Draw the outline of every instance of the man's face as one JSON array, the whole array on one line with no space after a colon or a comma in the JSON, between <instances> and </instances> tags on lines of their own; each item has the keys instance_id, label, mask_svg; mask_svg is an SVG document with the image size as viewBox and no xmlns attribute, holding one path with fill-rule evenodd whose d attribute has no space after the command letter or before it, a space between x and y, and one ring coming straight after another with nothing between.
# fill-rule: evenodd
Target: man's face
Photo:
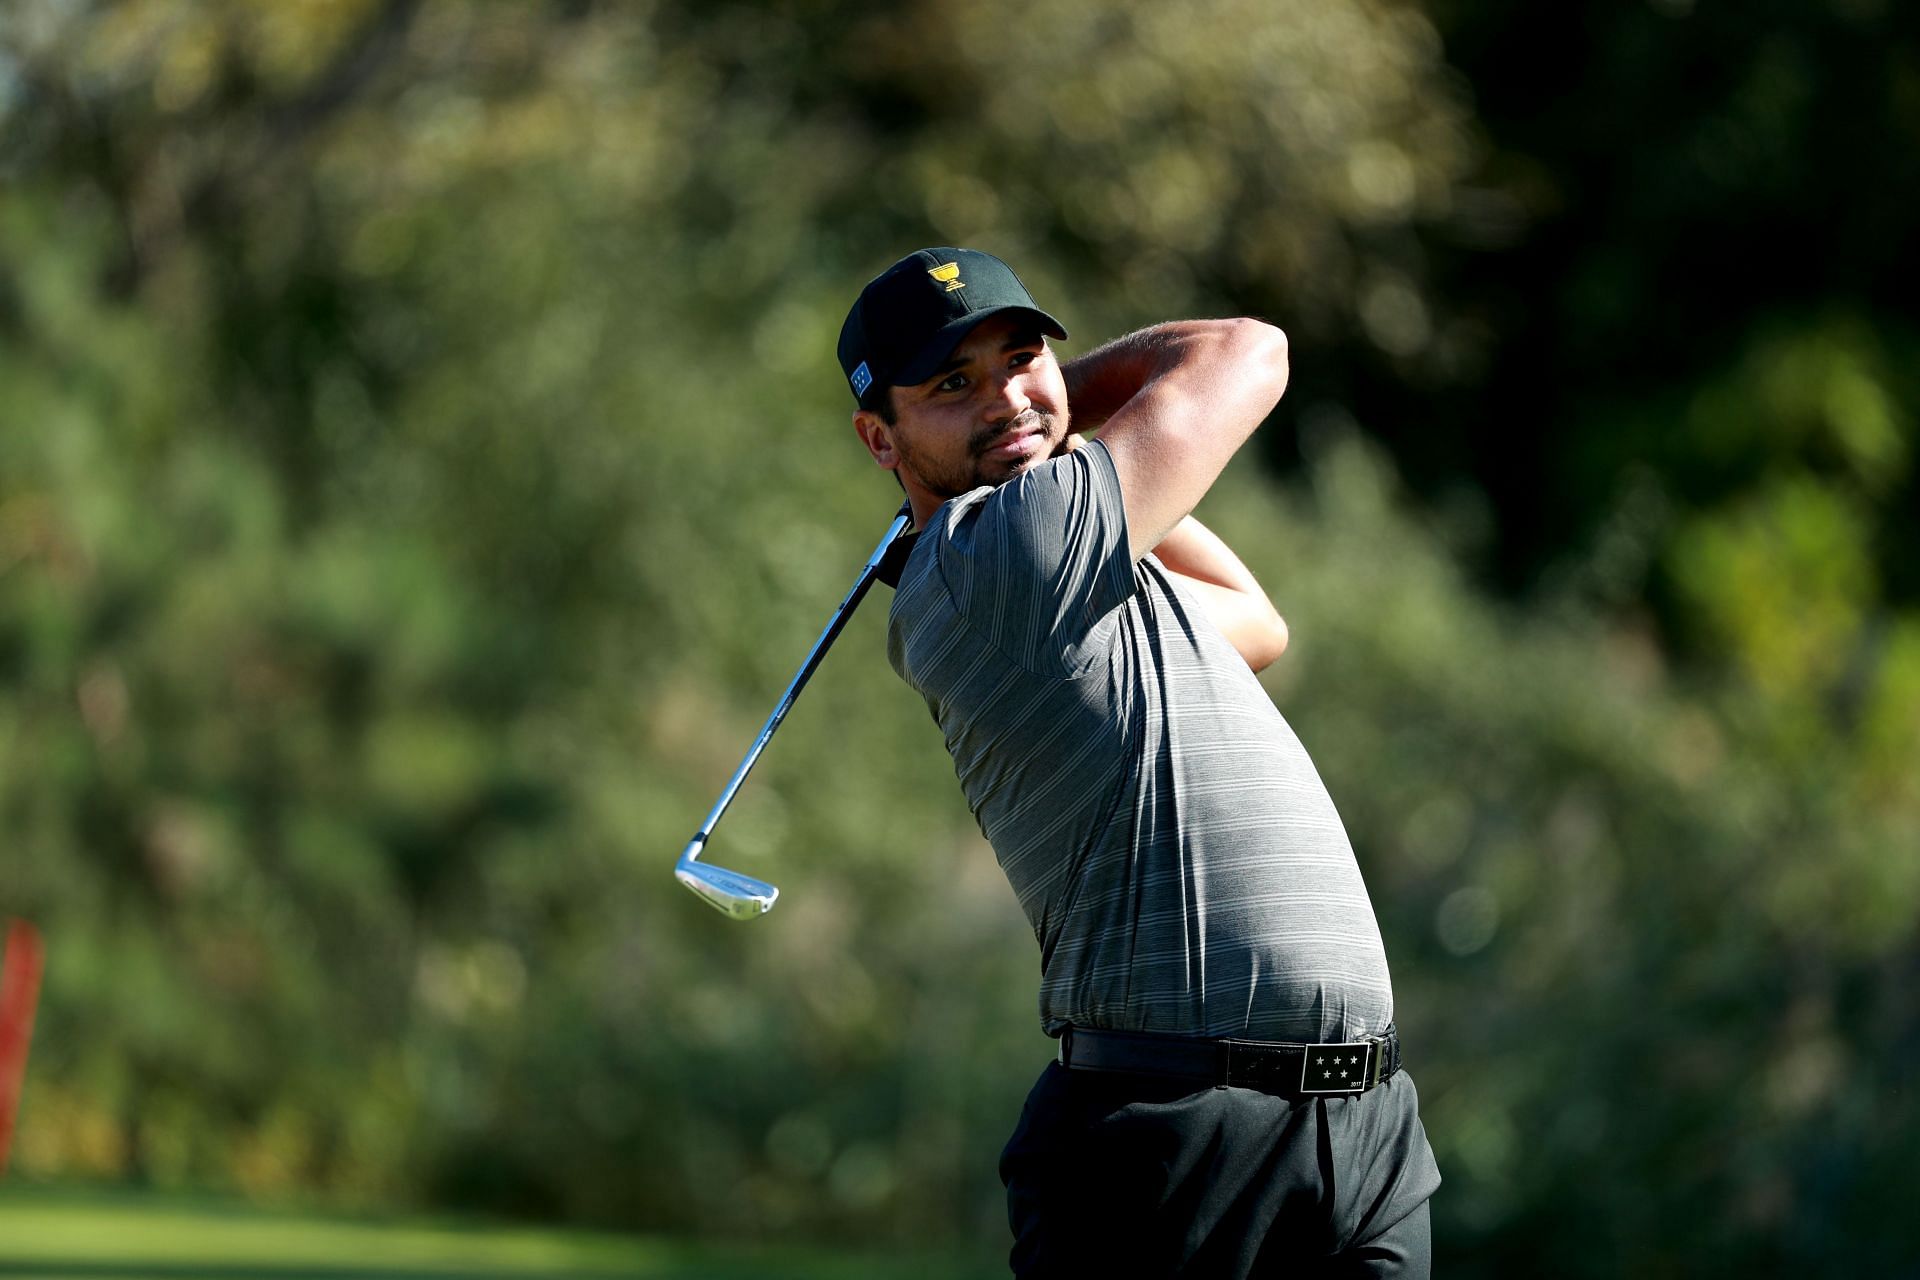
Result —
<instances>
[{"instance_id":1,"label":"man's face","mask_svg":"<svg viewBox=\"0 0 1920 1280\"><path fill-rule=\"evenodd\" d=\"M896 472L910 497L925 496L941 502L979 487L1000 485L1063 450L1069 419L1065 386L1057 363L1031 318L1016 313L991 317L974 328L929 379L917 385L891 388L895 420L889 424L877 413L863 409L854 415L854 425L880 466Z\"/></svg>"}]
</instances>

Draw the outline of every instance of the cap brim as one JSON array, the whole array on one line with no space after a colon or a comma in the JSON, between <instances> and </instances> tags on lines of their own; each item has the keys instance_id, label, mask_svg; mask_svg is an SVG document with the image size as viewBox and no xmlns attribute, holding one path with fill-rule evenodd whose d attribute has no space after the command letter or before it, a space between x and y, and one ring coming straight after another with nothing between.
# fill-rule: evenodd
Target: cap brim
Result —
<instances>
[{"instance_id":1,"label":"cap brim","mask_svg":"<svg viewBox=\"0 0 1920 1280\"><path fill-rule=\"evenodd\" d=\"M1068 335L1064 327L1053 317L1038 308L1016 304L1009 304L971 312L947 324L933 336L913 358L892 374L893 385L912 386L929 379L969 332L987 319L1010 312L1025 313L1038 319L1040 331L1055 339L1065 340Z\"/></svg>"}]
</instances>

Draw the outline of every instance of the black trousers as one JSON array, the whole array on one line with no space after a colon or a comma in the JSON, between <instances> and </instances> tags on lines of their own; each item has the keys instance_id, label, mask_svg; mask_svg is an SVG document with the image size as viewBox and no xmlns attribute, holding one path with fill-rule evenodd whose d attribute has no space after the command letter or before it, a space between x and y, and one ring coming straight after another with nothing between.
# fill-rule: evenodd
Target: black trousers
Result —
<instances>
[{"instance_id":1,"label":"black trousers","mask_svg":"<svg viewBox=\"0 0 1920 1280\"><path fill-rule=\"evenodd\" d=\"M1369 1277L1424 1278L1430 1274L1429 1199L1441 1180L1419 1118L1416 1088L1404 1071L1362 1096L1293 1101L1241 1088L1201 1088L1160 1077L1074 1071L1052 1063L1036 1083L1000 1162L1015 1240L1010 1259L1016 1277Z\"/></svg>"}]
</instances>

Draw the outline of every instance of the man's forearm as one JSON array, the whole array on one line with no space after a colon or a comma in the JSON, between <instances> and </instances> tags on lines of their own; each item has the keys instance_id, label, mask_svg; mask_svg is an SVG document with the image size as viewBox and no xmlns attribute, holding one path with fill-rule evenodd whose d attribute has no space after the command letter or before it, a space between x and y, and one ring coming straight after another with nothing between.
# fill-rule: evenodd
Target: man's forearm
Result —
<instances>
[{"instance_id":1,"label":"man's forearm","mask_svg":"<svg viewBox=\"0 0 1920 1280\"><path fill-rule=\"evenodd\" d=\"M1271 410L1285 389L1289 368L1285 333L1261 320L1243 318L1171 321L1118 339L1063 367L1074 431L1099 430L1113 460L1126 505L1130 554L1137 560L1159 543L1200 500L1231 456Z\"/></svg>"},{"instance_id":2,"label":"man's forearm","mask_svg":"<svg viewBox=\"0 0 1920 1280\"><path fill-rule=\"evenodd\" d=\"M1280 657L1288 641L1287 626L1252 573L1222 540L1189 514L1152 549L1163 567L1183 582L1210 618L1256 672ZM1177 322L1138 331L1106 344L1062 366L1074 433L1098 429L1152 379L1180 357L1182 324ZM1063 449L1072 450L1079 441L1070 434Z\"/></svg>"},{"instance_id":3,"label":"man's forearm","mask_svg":"<svg viewBox=\"0 0 1920 1280\"><path fill-rule=\"evenodd\" d=\"M1225 542L1194 517L1189 515L1153 549L1163 566L1176 573L1225 588L1254 595L1271 607L1263 590L1251 572Z\"/></svg>"},{"instance_id":4,"label":"man's forearm","mask_svg":"<svg viewBox=\"0 0 1920 1280\"><path fill-rule=\"evenodd\" d=\"M1153 550L1156 557L1168 571L1181 578L1211 619L1255 671L1263 670L1283 653L1289 640L1286 624L1259 583L1229 546L1189 515Z\"/></svg>"},{"instance_id":5,"label":"man's forearm","mask_svg":"<svg viewBox=\"0 0 1920 1280\"><path fill-rule=\"evenodd\" d=\"M1174 325L1158 325L1115 339L1060 366L1071 411L1071 426L1076 433L1097 430L1175 356Z\"/></svg>"}]
</instances>

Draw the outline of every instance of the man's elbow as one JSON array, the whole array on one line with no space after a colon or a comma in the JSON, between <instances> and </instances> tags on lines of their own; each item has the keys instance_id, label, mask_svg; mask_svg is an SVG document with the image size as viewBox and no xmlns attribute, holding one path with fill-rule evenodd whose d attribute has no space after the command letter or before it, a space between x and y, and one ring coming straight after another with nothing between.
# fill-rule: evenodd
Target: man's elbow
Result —
<instances>
[{"instance_id":1,"label":"man's elbow","mask_svg":"<svg viewBox=\"0 0 1920 1280\"><path fill-rule=\"evenodd\" d=\"M1231 340L1237 348L1238 364L1249 375L1264 385L1265 390L1276 403L1286 389L1290 373L1289 349L1287 335L1279 327L1261 320L1243 317L1229 322L1231 326Z\"/></svg>"},{"instance_id":2,"label":"man's elbow","mask_svg":"<svg viewBox=\"0 0 1920 1280\"><path fill-rule=\"evenodd\" d=\"M1246 656L1252 670L1257 673L1264 670L1284 654L1289 640L1289 630L1284 620L1276 611L1261 625L1250 639Z\"/></svg>"}]
</instances>

